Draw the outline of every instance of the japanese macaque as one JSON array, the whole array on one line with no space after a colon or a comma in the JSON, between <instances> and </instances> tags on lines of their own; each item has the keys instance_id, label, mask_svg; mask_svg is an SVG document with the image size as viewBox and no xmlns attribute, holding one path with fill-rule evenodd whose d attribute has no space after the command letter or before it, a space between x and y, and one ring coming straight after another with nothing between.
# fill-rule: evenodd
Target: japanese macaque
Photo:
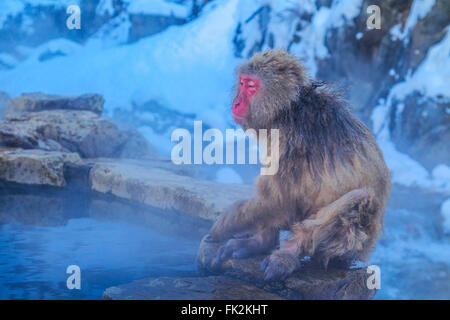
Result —
<instances>
[{"instance_id":1,"label":"japanese macaque","mask_svg":"<svg viewBox=\"0 0 450 320\"><path fill-rule=\"evenodd\" d=\"M366 126L352 115L346 102L339 93L309 78L302 64L296 57L281 50L271 50L256 54L253 58L239 67L235 98L232 109L234 120L245 129L279 129L279 169L275 175L258 176L256 195L250 200L238 202L220 216L210 231L209 241L224 241L211 265L216 267L229 258L245 258L255 255L268 254L261 265L266 281L284 279L300 267L301 258L306 256L326 267L330 261L366 260L374 246L379 232L382 228L385 209L390 190L390 175L382 154L373 136ZM290 230L290 238L280 246L279 237L280 230ZM243 234L251 234L246 237L238 236Z\"/></svg>"}]
</instances>

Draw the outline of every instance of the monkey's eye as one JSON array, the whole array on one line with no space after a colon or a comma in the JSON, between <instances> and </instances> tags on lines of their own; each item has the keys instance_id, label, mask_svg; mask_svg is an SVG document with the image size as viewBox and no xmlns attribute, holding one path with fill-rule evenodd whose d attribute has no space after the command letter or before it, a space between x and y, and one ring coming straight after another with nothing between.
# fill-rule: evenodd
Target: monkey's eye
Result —
<instances>
[{"instance_id":1,"label":"monkey's eye","mask_svg":"<svg viewBox=\"0 0 450 320\"><path fill-rule=\"evenodd\" d=\"M248 83L248 87L255 87L255 82L253 81L249 81Z\"/></svg>"}]
</instances>

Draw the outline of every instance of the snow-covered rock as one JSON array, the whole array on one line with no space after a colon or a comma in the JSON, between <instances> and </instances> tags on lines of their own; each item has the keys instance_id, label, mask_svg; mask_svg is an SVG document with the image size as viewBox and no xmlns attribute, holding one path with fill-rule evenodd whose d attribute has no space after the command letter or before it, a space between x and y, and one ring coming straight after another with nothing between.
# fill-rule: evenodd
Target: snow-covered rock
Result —
<instances>
[{"instance_id":1,"label":"snow-covered rock","mask_svg":"<svg viewBox=\"0 0 450 320\"><path fill-rule=\"evenodd\" d=\"M67 38L81 44L91 37L104 39L116 43L124 43L135 41L139 39L162 31L172 25L184 24L192 17L197 16L203 7L204 3L198 5L194 2L188 1L152 0L106 0L94 1L72 0L6 0L0 2L0 39L0 67L11 67L24 58L17 51L17 45L30 45L34 47L43 44L48 41L59 38ZM69 15L66 11L70 5L79 5L81 15L81 30L69 30L66 25L66 21Z\"/></svg>"}]
</instances>

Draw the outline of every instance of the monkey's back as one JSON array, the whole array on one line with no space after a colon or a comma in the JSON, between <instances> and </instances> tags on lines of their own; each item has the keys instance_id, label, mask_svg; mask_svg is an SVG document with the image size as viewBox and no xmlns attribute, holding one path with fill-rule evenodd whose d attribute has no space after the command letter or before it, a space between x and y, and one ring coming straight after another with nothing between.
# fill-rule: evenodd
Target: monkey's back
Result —
<instances>
[{"instance_id":1,"label":"monkey's back","mask_svg":"<svg viewBox=\"0 0 450 320\"><path fill-rule=\"evenodd\" d=\"M364 253L368 253L374 244L379 231L382 227L385 209L390 190L390 174L385 162L381 151L374 137L368 128L351 113L345 101L338 95L326 89L316 91L300 97L298 105L293 109L289 119L280 127L285 129L285 139L282 144L279 173L272 181L279 186L274 189L284 193L287 198L280 195L284 203L296 203L296 219L302 220L308 218L323 207L335 201L350 191L358 189L365 189L372 195L370 203L363 213L369 220L367 224L367 231L370 240Z\"/></svg>"}]
</instances>

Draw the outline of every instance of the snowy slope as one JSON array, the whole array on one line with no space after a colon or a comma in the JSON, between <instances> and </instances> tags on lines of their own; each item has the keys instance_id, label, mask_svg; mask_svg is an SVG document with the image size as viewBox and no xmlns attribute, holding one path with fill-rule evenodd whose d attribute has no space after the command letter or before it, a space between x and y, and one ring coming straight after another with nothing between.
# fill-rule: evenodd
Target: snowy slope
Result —
<instances>
[{"instance_id":1,"label":"snowy slope","mask_svg":"<svg viewBox=\"0 0 450 320\"><path fill-rule=\"evenodd\" d=\"M399 152L390 140L389 125L389 116L393 101L401 101L415 92L420 92L423 96L443 100L450 102L450 26L445 37L440 42L429 49L426 59L421 64L417 70L404 81L397 83L391 90L386 100L381 100L379 105L374 109L372 114L373 128L388 165L393 172L392 181L398 183L411 186L416 185L441 191L450 192L450 168L445 165L439 165L430 173L416 161L404 154Z\"/></svg>"},{"instance_id":2,"label":"snowy slope","mask_svg":"<svg viewBox=\"0 0 450 320\"><path fill-rule=\"evenodd\" d=\"M164 105L175 110L196 113L205 121L219 127L224 127L223 111L228 108L232 81L233 67L236 63L230 48L234 24L233 16L238 0L232 0L220 5L211 6L210 10L206 10L202 17L188 25L180 27L172 27L162 33L130 45L105 48L101 40L92 40L82 47L63 39L53 41L43 47L53 46L53 50L65 52L66 56L40 62L36 58L37 52L41 53L44 49L40 46L32 56L16 68L0 73L0 87L12 96L16 96L24 92L40 91L58 94L79 94L87 92L97 92L103 94L106 100L106 111L116 107L127 108L134 102L140 103L152 99L158 100Z\"/></svg>"},{"instance_id":3,"label":"snowy slope","mask_svg":"<svg viewBox=\"0 0 450 320\"><path fill-rule=\"evenodd\" d=\"M254 0L213 1L205 7L200 17L182 26L173 26L165 31L132 44L125 44L128 36L129 22L126 17L117 16L117 27L112 30L101 30L82 46L65 39L55 39L34 49L26 61L19 63L11 60L9 56L1 56L16 68L0 72L0 89L15 97L23 92L40 91L57 94L81 94L87 92L95 92L103 94L106 100L106 113L110 115L114 109L130 110L133 105L140 105L149 100L154 100L168 109L183 113L189 113L213 127L224 128L232 123L228 112L233 82L233 69L241 60L235 56L237 44L244 44L238 53L244 58L262 43L262 49L268 48L267 34L273 34L273 46L287 48L303 60L311 74L315 75L318 69L318 61L328 58L331 54L326 45L327 35L333 30L352 25L362 9L363 0L333 1L331 7L317 5L313 0L298 1ZM450 169L444 165L438 165L431 173L409 156L398 151L391 141L389 130L389 116L393 101L401 100L416 91L427 97L449 96L449 56L450 38L448 30L446 37L430 49L426 58L414 73L395 85L384 100L380 100L372 115L373 127L393 175L393 182L406 185L416 185L441 191L450 192ZM187 6L159 0L153 3L129 1L128 11L182 15L187 14ZM414 1L401 37L405 42L417 22L429 12L435 1L428 0L422 2ZM155 144L167 151L166 135L162 140L150 127L140 128ZM2 14L14 14L23 9L23 4L32 0L20 1L14 0L1 3L8 6ZM97 8L102 13L111 13L113 9L111 0L102 0ZM299 41L291 41L295 33ZM43 56L55 56L50 59L42 59Z\"/></svg>"}]
</instances>

